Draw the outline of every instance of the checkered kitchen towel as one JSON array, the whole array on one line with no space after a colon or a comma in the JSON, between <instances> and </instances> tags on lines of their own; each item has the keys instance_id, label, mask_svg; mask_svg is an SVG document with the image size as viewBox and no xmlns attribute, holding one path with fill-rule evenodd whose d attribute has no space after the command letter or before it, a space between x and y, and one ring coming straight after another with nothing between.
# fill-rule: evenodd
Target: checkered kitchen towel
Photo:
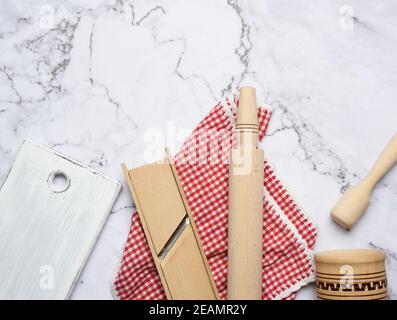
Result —
<instances>
[{"instance_id":1,"label":"checkered kitchen towel","mask_svg":"<svg viewBox=\"0 0 397 320\"><path fill-rule=\"evenodd\" d=\"M175 165L194 218L213 276L221 298L226 299L227 295L227 229L228 207L228 166L227 161L232 141L232 131L235 125L237 101L228 98L225 102L217 104L201 122L189 137L175 157ZM316 239L316 228L300 209L279 180L269 163L265 160L264 167L265 179L264 177L263 230L263 299L294 299L296 290L314 279L314 269L311 251ZM120 268L115 277L113 285L114 296L120 299L166 299L165 294L142 229L138 215L133 213L131 229L126 243ZM272 112L261 107L258 111L260 123L260 138L262 141ZM215 155L220 161L208 158L208 152L200 153L197 149L210 147L218 149ZM203 158L198 154L205 154Z\"/></svg>"}]
</instances>

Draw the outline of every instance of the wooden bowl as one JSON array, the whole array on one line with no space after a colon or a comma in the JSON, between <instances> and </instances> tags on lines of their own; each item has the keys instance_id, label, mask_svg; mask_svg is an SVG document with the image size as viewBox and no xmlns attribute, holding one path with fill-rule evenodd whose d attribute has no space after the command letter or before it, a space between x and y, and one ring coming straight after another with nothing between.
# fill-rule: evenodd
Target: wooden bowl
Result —
<instances>
[{"instance_id":1,"label":"wooden bowl","mask_svg":"<svg viewBox=\"0 0 397 320\"><path fill-rule=\"evenodd\" d=\"M372 300L387 299L387 281L385 267L385 255L381 250L367 249L351 249L349 250L336 250L326 251L315 254L317 281L317 296L320 299L333 300Z\"/></svg>"}]
</instances>

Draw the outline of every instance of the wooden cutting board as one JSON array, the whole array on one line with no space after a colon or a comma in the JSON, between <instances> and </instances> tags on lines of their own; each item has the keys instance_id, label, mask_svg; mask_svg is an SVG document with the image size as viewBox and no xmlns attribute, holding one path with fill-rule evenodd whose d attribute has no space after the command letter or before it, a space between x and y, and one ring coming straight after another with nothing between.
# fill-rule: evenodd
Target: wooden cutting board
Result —
<instances>
[{"instance_id":1,"label":"wooden cutting board","mask_svg":"<svg viewBox=\"0 0 397 320\"><path fill-rule=\"evenodd\" d=\"M0 299L67 299L96 241L117 196L120 190L119 182L109 178L100 173L39 144L25 140L13 165L0 189Z\"/></svg>"}]
</instances>

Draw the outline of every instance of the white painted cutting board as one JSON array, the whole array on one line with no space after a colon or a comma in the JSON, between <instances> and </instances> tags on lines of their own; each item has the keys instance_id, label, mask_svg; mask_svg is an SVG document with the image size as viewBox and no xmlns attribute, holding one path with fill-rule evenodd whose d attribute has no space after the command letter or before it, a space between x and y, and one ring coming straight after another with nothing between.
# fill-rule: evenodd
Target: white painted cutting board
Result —
<instances>
[{"instance_id":1,"label":"white painted cutting board","mask_svg":"<svg viewBox=\"0 0 397 320\"><path fill-rule=\"evenodd\" d=\"M13 165L0 190L0 299L64 299L68 297L91 251L116 198L120 190L120 183L98 172L34 142L25 140ZM65 178L61 187L53 181L54 176Z\"/></svg>"}]
</instances>

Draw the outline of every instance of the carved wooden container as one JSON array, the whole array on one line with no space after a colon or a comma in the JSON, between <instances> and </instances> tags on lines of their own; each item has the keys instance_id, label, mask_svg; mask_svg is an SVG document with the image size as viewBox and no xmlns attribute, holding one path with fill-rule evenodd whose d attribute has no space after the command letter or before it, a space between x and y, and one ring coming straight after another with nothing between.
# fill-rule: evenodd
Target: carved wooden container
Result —
<instances>
[{"instance_id":1,"label":"carved wooden container","mask_svg":"<svg viewBox=\"0 0 397 320\"><path fill-rule=\"evenodd\" d=\"M385 255L382 251L370 249L352 249L350 250L335 250L320 252L315 255L317 277L316 281L317 287L317 297L320 299L333 300L372 300L387 299L387 281L385 267Z\"/></svg>"}]
</instances>

